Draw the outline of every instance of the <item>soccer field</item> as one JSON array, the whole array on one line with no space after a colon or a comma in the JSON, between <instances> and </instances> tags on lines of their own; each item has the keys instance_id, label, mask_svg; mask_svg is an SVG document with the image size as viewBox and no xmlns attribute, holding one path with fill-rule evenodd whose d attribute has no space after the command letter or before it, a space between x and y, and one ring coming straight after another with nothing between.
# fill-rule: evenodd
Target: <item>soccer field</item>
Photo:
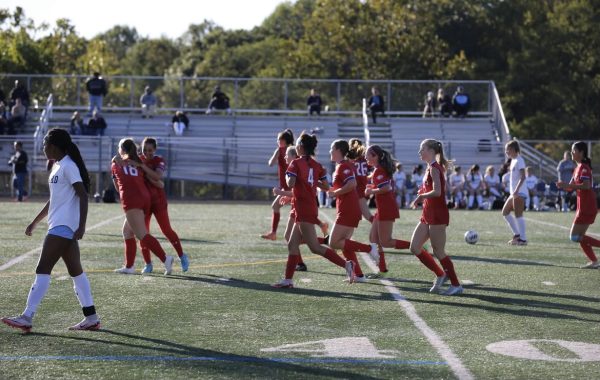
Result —
<instances>
[{"instance_id":1,"label":"soccer field","mask_svg":"<svg viewBox=\"0 0 600 380\"><path fill-rule=\"evenodd\" d=\"M288 251L282 237L288 208L284 208L277 242L261 240L258 236L270 227L270 207L266 204L198 203L175 203L170 206L171 221L191 259L190 271L183 275L177 260L171 277L162 276L162 266L154 256L154 275L120 275L112 272L123 264L122 211L118 204L90 204L87 233L80 244L83 264L89 278L102 326L101 331L66 331L83 316L62 261L54 269L50 289L39 309L30 335L0 325L0 378L129 379L251 378L274 379L306 378L515 379L600 379L600 270L579 270L587 260L578 246L567 239L574 214L527 212L529 246L515 248L506 244L511 235L499 212L451 211L447 248L466 291L461 296L449 297L428 293L434 276L409 252L388 250L386 256L390 270L385 279L372 279L367 283L347 284L344 270L302 248L309 271L295 273L295 289L274 289L269 286L282 276ZM24 204L0 202L3 221L0 230L0 316L15 315L23 311L46 226L42 223L31 238L24 235L24 229L43 205L32 201ZM421 212L401 210L401 219L395 224L394 237L408 240ZM169 255L175 252L153 220L152 230ZM476 245L465 244L462 234L471 228L479 231L480 239ZM366 241L369 225L364 220L355 233L356 240ZM335 210L322 211L324 221L335 217ZM365 256L361 258L364 271L370 272ZM135 269L143 267L139 251ZM596 224L589 231L598 235L600 229Z\"/></svg>"}]
</instances>

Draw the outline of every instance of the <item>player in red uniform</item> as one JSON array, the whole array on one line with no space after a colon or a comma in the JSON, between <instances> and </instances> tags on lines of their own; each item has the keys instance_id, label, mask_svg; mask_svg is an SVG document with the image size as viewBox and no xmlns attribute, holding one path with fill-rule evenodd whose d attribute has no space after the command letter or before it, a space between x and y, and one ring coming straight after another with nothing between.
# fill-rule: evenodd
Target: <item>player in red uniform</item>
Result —
<instances>
[{"instance_id":1,"label":"player in red uniform","mask_svg":"<svg viewBox=\"0 0 600 380\"><path fill-rule=\"evenodd\" d=\"M181 263L182 271L185 272L189 269L189 258L183 251L180 240L176 232L172 228L170 224L166 194L163 187L160 184L162 180L166 166L165 162L161 156L155 155L157 148L157 144L156 139L149 137L145 137L142 143L143 156L141 156L142 164L132 161L131 164L143 170L147 181L146 182L151 197L150 210L145 216L146 229L150 232L150 223L152 215L154 215L164 236L169 240L176 251ZM153 269L150 252L148 248L142 245L141 249L145 263L142 273L152 273Z\"/></svg>"},{"instance_id":2,"label":"player in red uniform","mask_svg":"<svg viewBox=\"0 0 600 380\"><path fill-rule=\"evenodd\" d=\"M421 160L428 163L423 187L410 207L416 208L419 203L423 202L422 216L420 222L416 227L413 233L410 245L411 252L416 255L425 266L437 275L430 292L439 292L445 281L450 278L451 286L441 294L448 295L456 295L462 293L463 289L456 275L451 258L445 253L446 229L449 223L449 214L445 197L446 192L445 175L449 162L445 159L442 142L431 139L426 139L420 145L419 155ZM439 267L428 253L423 251L422 247L429 238L434 254L438 258L444 270Z\"/></svg>"},{"instance_id":3,"label":"player in red uniform","mask_svg":"<svg viewBox=\"0 0 600 380\"><path fill-rule=\"evenodd\" d=\"M578 164L576 168L570 183L561 182L557 182L557 187L571 191L576 190L577 194L577 212L570 231L570 240L579 243L583 251L590 261L585 265L580 268L586 269L595 269L600 267L600 264L594 252L592 247L600 247L600 240L593 238L586 233L590 225L594 223L598 212L595 194L593 190L593 181L591 165L591 161L588 155L588 148L586 143L581 141L573 144L571 151L573 161Z\"/></svg>"},{"instance_id":4,"label":"player in red uniform","mask_svg":"<svg viewBox=\"0 0 600 380\"><path fill-rule=\"evenodd\" d=\"M369 166L365 158L366 149L361 140L354 138L348 141L350 149L348 153L347 158L355 165L356 185L356 190L359 196L359 204L362 215L365 219L372 223L373 219L373 216L370 211L368 205L367 196L365 196L365 192L368 182Z\"/></svg>"},{"instance_id":5,"label":"player in red uniform","mask_svg":"<svg viewBox=\"0 0 600 380\"><path fill-rule=\"evenodd\" d=\"M350 149L348 142L344 140L337 140L332 143L330 151L331 160L337 163L333 178L332 188L328 191L331 197L335 197L337 214L336 220L331 234L329 238L329 246L334 249L341 249L345 258L354 262L355 273L357 282L365 282L365 277L363 274L357 259L356 252L362 252L369 253L376 256L378 253L378 247L376 243L371 243L371 245L360 243L351 239L355 228L358 227L362 215L359 203L359 196L356 190L357 184L354 165L346 159Z\"/></svg>"},{"instance_id":6,"label":"player in red uniform","mask_svg":"<svg viewBox=\"0 0 600 380\"><path fill-rule=\"evenodd\" d=\"M145 224L145 213L149 213L150 205L150 194L144 179L144 173L137 168L141 161L137 153L137 146L131 138L124 138L119 143L119 154L113 158L111 168L115 188L119 189L121 203L126 215L126 219L123 226L123 234L125 245L125 265L114 272L125 274L132 274L136 272L133 267L136 253L136 238L140 240L141 244L149 248L165 265L165 275L169 275L172 271L173 257L167 255L156 238L149 234ZM136 165L132 165L132 161L136 161Z\"/></svg>"},{"instance_id":7,"label":"player in red uniform","mask_svg":"<svg viewBox=\"0 0 600 380\"><path fill-rule=\"evenodd\" d=\"M354 266L352 261L346 261L335 253L333 249L320 245L315 230L315 224L319 224L318 217L318 206L316 198L316 189L320 181L323 189L327 190L326 172L322 165L312 158L315 153L317 142L316 136L303 133L298 139L296 145L297 152L300 157L291 162L287 170L287 185L293 190L293 205L295 212L295 223L288 244L288 259L285 274L285 278L272 286L278 288L293 288L292 278L298 262L300 242L305 242L313 253L320 255L346 270L350 282L354 282Z\"/></svg>"}]
</instances>

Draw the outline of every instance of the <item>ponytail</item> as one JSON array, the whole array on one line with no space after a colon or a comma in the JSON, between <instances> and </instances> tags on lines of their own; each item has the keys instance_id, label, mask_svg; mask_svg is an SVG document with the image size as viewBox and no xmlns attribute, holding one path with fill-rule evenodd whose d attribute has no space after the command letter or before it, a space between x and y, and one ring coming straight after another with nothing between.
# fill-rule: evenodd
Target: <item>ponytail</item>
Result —
<instances>
[{"instance_id":1,"label":"ponytail","mask_svg":"<svg viewBox=\"0 0 600 380\"><path fill-rule=\"evenodd\" d=\"M286 129L278 134L278 140L284 140L287 146L289 146L293 145L294 141L294 138L293 133L291 129Z\"/></svg>"},{"instance_id":2,"label":"ponytail","mask_svg":"<svg viewBox=\"0 0 600 380\"><path fill-rule=\"evenodd\" d=\"M356 138L353 138L348 141L349 147L349 151L347 155L347 158L353 160L357 159L364 156L366 153L366 148L361 140Z\"/></svg>"},{"instance_id":3,"label":"ponytail","mask_svg":"<svg viewBox=\"0 0 600 380\"><path fill-rule=\"evenodd\" d=\"M381 168L383 168L386 173L391 177L395 172L395 166L397 161L395 159L389 152L377 145L372 145L367 149L367 153L370 152L378 158L378 163Z\"/></svg>"},{"instance_id":4,"label":"ponytail","mask_svg":"<svg viewBox=\"0 0 600 380\"><path fill-rule=\"evenodd\" d=\"M90 185L90 179L89 174L77 145L73 142L69 133L65 130L58 128L54 128L49 130L45 138L51 144L55 146L71 158L71 159L77 166L79 170L85 190L89 193ZM48 167L51 168L51 166L48 162Z\"/></svg>"},{"instance_id":5,"label":"ponytail","mask_svg":"<svg viewBox=\"0 0 600 380\"><path fill-rule=\"evenodd\" d=\"M119 143L119 148L124 152L125 152L130 160L135 161L139 163L143 163L139 156L137 150L137 146L133 140L132 138L123 138Z\"/></svg>"},{"instance_id":6,"label":"ponytail","mask_svg":"<svg viewBox=\"0 0 600 380\"><path fill-rule=\"evenodd\" d=\"M332 144L332 148L339 150L344 158L349 158L350 147L347 141L339 139L340 140L335 140Z\"/></svg>"},{"instance_id":7,"label":"ponytail","mask_svg":"<svg viewBox=\"0 0 600 380\"><path fill-rule=\"evenodd\" d=\"M453 165L452 161L446 159L444 153L443 145L440 141L433 139L425 139L421 144L434 151L436 162L442 166L446 170L450 169Z\"/></svg>"},{"instance_id":8,"label":"ponytail","mask_svg":"<svg viewBox=\"0 0 600 380\"><path fill-rule=\"evenodd\" d=\"M573 143L573 149L582 152L582 157L583 155L581 162L590 166L591 166L591 160L588 155L588 146L585 142L581 141L580 141Z\"/></svg>"},{"instance_id":9,"label":"ponytail","mask_svg":"<svg viewBox=\"0 0 600 380\"><path fill-rule=\"evenodd\" d=\"M298 140L298 144L302 147L304 151L304 155L310 156L314 156L315 154L316 149L318 141L316 135L312 134L312 135L303 132L299 138Z\"/></svg>"}]
</instances>

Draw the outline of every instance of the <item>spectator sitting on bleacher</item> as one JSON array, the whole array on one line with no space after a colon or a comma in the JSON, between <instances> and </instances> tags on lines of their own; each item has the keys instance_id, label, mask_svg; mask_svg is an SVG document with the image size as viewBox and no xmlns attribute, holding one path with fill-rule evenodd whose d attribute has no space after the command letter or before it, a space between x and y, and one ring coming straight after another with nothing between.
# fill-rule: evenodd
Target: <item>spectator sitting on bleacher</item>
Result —
<instances>
[{"instance_id":1,"label":"spectator sitting on bleacher","mask_svg":"<svg viewBox=\"0 0 600 380\"><path fill-rule=\"evenodd\" d=\"M422 117L425 118L429 116L430 117L435 117L436 102L437 104L436 99L433 92L429 91L426 95L425 100L425 105L423 111Z\"/></svg>"},{"instance_id":2,"label":"spectator sitting on bleacher","mask_svg":"<svg viewBox=\"0 0 600 380\"><path fill-rule=\"evenodd\" d=\"M438 89L437 100L438 108L440 115L444 117L448 117L451 116L452 112L452 101L449 95L445 94L444 90L441 88Z\"/></svg>"},{"instance_id":3,"label":"spectator sitting on bleacher","mask_svg":"<svg viewBox=\"0 0 600 380\"><path fill-rule=\"evenodd\" d=\"M376 124L376 113L381 113L385 117L384 108L384 100L383 96L381 96L379 91L377 87L372 87L371 92L372 90L372 96L368 98L367 106L371 114L372 119L374 124Z\"/></svg>"},{"instance_id":4,"label":"spectator sitting on bleacher","mask_svg":"<svg viewBox=\"0 0 600 380\"><path fill-rule=\"evenodd\" d=\"M466 188L468 195L468 209L471 210L475 208L474 203L476 199L477 202L477 206L481 211L483 208L483 197L482 197L484 186L483 178L480 173L480 169L479 165L475 164L470 168L469 173L466 177Z\"/></svg>"},{"instance_id":5,"label":"spectator sitting on bleacher","mask_svg":"<svg viewBox=\"0 0 600 380\"><path fill-rule=\"evenodd\" d=\"M172 118L171 122L175 133L178 136L182 136L184 131L188 128L189 124L189 120L185 113L181 112L183 111L178 110Z\"/></svg>"},{"instance_id":6,"label":"spectator sitting on bleacher","mask_svg":"<svg viewBox=\"0 0 600 380\"><path fill-rule=\"evenodd\" d=\"M471 105L470 96L464 92L464 88L462 86L458 86L456 91L452 99L452 106L456 117L464 118L467 114L469 110Z\"/></svg>"},{"instance_id":7,"label":"spectator sitting on bleacher","mask_svg":"<svg viewBox=\"0 0 600 380\"><path fill-rule=\"evenodd\" d=\"M16 103L12 108L10 117L7 122L8 126L8 134L14 134L25 126L25 122L26 108L22 103L20 98L16 98Z\"/></svg>"},{"instance_id":8,"label":"spectator sitting on bleacher","mask_svg":"<svg viewBox=\"0 0 600 380\"><path fill-rule=\"evenodd\" d=\"M309 97L307 99L307 105L309 116L312 116L314 112L318 115L320 115L322 104L322 100L320 96L316 91L315 89L311 89Z\"/></svg>"},{"instance_id":9,"label":"spectator sitting on bleacher","mask_svg":"<svg viewBox=\"0 0 600 380\"><path fill-rule=\"evenodd\" d=\"M540 210L540 195L537 188L538 178L534 175L531 167L526 167L525 170L526 177L525 180L525 186L527 190L527 194L525 210L530 210L532 201L533 201L533 208L536 212Z\"/></svg>"},{"instance_id":10,"label":"spectator sitting on bleacher","mask_svg":"<svg viewBox=\"0 0 600 380\"><path fill-rule=\"evenodd\" d=\"M206 114L211 114L215 110L226 110L227 114L231 114L231 110L229 101L229 97L223 92L221 90L219 86L216 86L212 95Z\"/></svg>"},{"instance_id":11,"label":"spectator sitting on bleacher","mask_svg":"<svg viewBox=\"0 0 600 380\"><path fill-rule=\"evenodd\" d=\"M92 117L89 121L86 129L90 135L103 136L104 132L107 127L107 124L104 118L100 114L98 110L94 110Z\"/></svg>"},{"instance_id":12,"label":"spectator sitting on bleacher","mask_svg":"<svg viewBox=\"0 0 600 380\"><path fill-rule=\"evenodd\" d=\"M448 183L449 185L449 193L450 199L454 205L454 209L463 208L465 207L464 198L464 186L466 181L465 177L461 172L461 166L454 166L454 172L449 177Z\"/></svg>"},{"instance_id":13,"label":"spectator sitting on bleacher","mask_svg":"<svg viewBox=\"0 0 600 380\"><path fill-rule=\"evenodd\" d=\"M153 118L156 109L157 101L156 97L149 86L146 86L144 92L140 98L140 102L142 113L142 118Z\"/></svg>"},{"instance_id":14,"label":"spectator sitting on bleacher","mask_svg":"<svg viewBox=\"0 0 600 380\"><path fill-rule=\"evenodd\" d=\"M86 134L86 130L85 125L83 121L79 112L75 111L72 116L70 122L70 126L69 131L71 135L82 135Z\"/></svg>"},{"instance_id":15,"label":"spectator sitting on bleacher","mask_svg":"<svg viewBox=\"0 0 600 380\"><path fill-rule=\"evenodd\" d=\"M29 105L29 99L30 101L29 93L26 87L21 83L17 80L15 80L15 84L14 88L10 91L10 99L9 108L12 109L16 103L19 98L22 104L25 108L25 116Z\"/></svg>"}]
</instances>

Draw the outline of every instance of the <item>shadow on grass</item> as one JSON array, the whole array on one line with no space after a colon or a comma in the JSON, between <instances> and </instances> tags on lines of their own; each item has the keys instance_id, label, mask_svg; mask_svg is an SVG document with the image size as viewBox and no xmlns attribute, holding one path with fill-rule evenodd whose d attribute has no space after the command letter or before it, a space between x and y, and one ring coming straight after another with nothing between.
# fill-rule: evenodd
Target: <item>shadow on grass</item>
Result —
<instances>
[{"instance_id":1,"label":"shadow on grass","mask_svg":"<svg viewBox=\"0 0 600 380\"><path fill-rule=\"evenodd\" d=\"M485 263L500 264L509 265L532 266L552 267L565 268L573 268L573 267L558 265L526 260L505 259L493 258L482 257L466 256L462 256L452 255L452 260L463 261L472 261Z\"/></svg>"},{"instance_id":2,"label":"shadow on grass","mask_svg":"<svg viewBox=\"0 0 600 380\"><path fill-rule=\"evenodd\" d=\"M154 362L159 361L161 354L177 355L181 357L181 361L172 361L169 363L190 366L217 367L222 373L228 372L232 375L242 376L247 369L236 363L242 363L246 366L252 366L262 371L261 375L265 376L273 370L289 372L288 376L301 374L309 376L323 376L342 379L353 378L376 379L371 377L341 370L335 370L317 367L313 364L304 365L275 361L268 358L227 353L190 346L162 339L148 337L107 329L102 329L85 336L78 336L54 334L35 332L25 335L34 337L38 336L57 338L68 340L88 342L94 344L96 348L96 354L100 351L101 345L106 345L105 349L107 353L99 356L107 356L107 361L112 356L117 356L111 351L111 347L118 346L149 351L154 353L158 356ZM103 339L101 335L116 337L123 340L115 340ZM204 358L208 360L184 360L187 358ZM122 355L131 357L134 362L135 356L131 355Z\"/></svg>"},{"instance_id":3,"label":"shadow on grass","mask_svg":"<svg viewBox=\"0 0 600 380\"><path fill-rule=\"evenodd\" d=\"M337 299L341 298L362 301L394 301L387 293L381 293L378 295L369 295L341 292L337 292L322 290L306 288L280 289L271 287L270 284L256 282L234 278L228 278L227 281L223 281L221 276L207 274L200 276L176 275L170 275L169 278L180 280L198 282L222 286L251 290L271 292L285 294L293 294L305 296L320 297L329 297Z\"/></svg>"}]
</instances>

